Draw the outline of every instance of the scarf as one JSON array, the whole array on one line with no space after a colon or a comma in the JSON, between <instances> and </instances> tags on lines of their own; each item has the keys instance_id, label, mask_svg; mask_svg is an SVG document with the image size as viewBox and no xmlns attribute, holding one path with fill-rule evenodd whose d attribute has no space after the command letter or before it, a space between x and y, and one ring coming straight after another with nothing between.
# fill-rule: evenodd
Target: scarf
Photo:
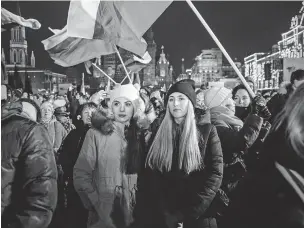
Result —
<instances>
[{"instance_id":1,"label":"scarf","mask_svg":"<svg viewBox=\"0 0 304 228\"><path fill-rule=\"evenodd\" d=\"M211 117L211 121L212 123L220 121L222 121L229 126L234 129L236 129L238 130L243 127L243 121L238 118L239 117L234 116L234 114L232 111L225 107L221 106L218 106L211 109L210 108Z\"/></svg>"}]
</instances>

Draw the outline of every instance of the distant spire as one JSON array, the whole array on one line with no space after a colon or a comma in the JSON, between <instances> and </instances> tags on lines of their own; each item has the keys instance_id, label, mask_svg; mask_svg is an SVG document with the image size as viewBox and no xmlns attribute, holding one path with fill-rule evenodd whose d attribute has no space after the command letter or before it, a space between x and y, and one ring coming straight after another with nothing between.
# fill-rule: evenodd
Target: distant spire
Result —
<instances>
[{"instance_id":1,"label":"distant spire","mask_svg":"<svg viewBox=\"0 0 304 228\"><path fill-rule=\"evenodd\" d=\"M34 53L32 50L31 57L31 65L34 69L35 65L35 58Z\"/></svg>"},{"instance_id":2,"label":"distant spire","mask_svg":"<svg viewBox=\"0 0 304 228\"><path fill-rule=\"evenodd\" d=\"M17 14L18 16L22 16L21 13L19 1L16 2L17 6Z\"/></svg>"},{"instance_id":3,"label":"distant spire","mask_svg":"<svg viewBox=\"0 0 304 228\"><path fill-rule=\"evenodd\" d=\"M182 74L185 74L185 69L184 62L184 58L180 59L182 60L181 71Z\"/></svg>"},{"instance_id":4,"label":"distant spire","mask_svg":"<svg viewBox=\"0 0 304 228\"><path fill-rule=\"evenodd\" d=\"M164 46L163 45L161 46L162 52L160 55L159 63L162 63L169 64L169 62L166 58L166 56L164 52Z\"/></svg>"}]
</instances>

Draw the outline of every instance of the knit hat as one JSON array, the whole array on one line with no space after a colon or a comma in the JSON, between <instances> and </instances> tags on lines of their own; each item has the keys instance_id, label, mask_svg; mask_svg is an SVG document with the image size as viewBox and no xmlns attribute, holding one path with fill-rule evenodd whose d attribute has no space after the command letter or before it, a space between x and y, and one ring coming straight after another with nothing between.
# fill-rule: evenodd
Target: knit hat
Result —
<instances>
[{"instance_id":1,"label":"knit hat","mask_svg":"<svg viewBox=\"0 0 304 228\"><path fill-rule=\"evenodd\" d=\"M62 99L58 99L54 101L53 104L54 109L56 109L60 107L64 107L66 105L66 101Z\"/></svg>"},{"instance_id":2,"label":"knit hat","mask_svg":"<svg viewBox=\"0 0 304 228\"><path fill-rule=\"evenodd\" d=\"M111 105L113 101L117 98L122 97L124 97L131 101L132 103L139 98L139 91L131 84L126 84L124 85L119 85L112 90L110 92L110 105Z\"/></svg>"},{"instance_id":3,"label":"knit hat","mask_svg":"<svg viewBox=\"0 0 304 228\"><path fill-rule=\"evenodd\" d=\"M220 106L230 95L231 97L231 90L228 89L224 87L213 87L206 91L205 90L204 102L205 100L205 105L210 109L214 107Z\"/></svg>"},{"instance_id":4,"label":"knit hat","mask_svg":"<svg viewBox=\"0 0 304 228\"><path fill-rule=\"evenodd\" d=\"M196 99L195 86L195 82L192 80L188 79L184 79L184 80L179 81L172 85L169 90L165 99L165 106L167 105L169 97L172 93L177 92L181 93L187 96L192 103L195 108L196 106Z\"/></svg>"}]
</instances>

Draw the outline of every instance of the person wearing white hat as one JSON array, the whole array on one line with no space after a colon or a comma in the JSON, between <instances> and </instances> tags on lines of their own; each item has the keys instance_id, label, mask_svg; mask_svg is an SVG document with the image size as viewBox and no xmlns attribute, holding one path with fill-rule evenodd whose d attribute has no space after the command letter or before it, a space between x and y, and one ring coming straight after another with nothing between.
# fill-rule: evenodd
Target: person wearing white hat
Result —
<instances>
[{"instance_id":1,"label":"person wearing white hat","mask_svg":"<svg viewBox=\"0 0 304 228\"><path fill-rule=\"evenodd\" d=\"M92 127L86 134L80 154L74 167L74 185L85 207L89 210L88 227L109 227L113 228L120 227L127 227L132 221L132 210L134 203L135 188L137 181L137 173L141 166L142 143L145 140L139 140L134 119L138 106L139 92L132 84L119 85L110 92L110 100L108 104L109 109L113 112L113 119L108 119L103 110L98 110L92 114Z\"/></svg>"},{"instance_id":2,"label":"person wearing white hat","mask_svg":"<svg viewBox=\"0 0 304 228\"><path fill-rule=\"evenodd\" d=\"M235 116L235 103L232 99L232 91L224 87L219 88L217 87L213 87L205 92L205 103L211 114L211 123L215 125L220 139L223 152L224 161L225 165L223 182L221 187L227 194L230 198L231 193L238 182L243 176L246 171L246 165L244 164L244 160L242 156L251 147L258 137L263 123L263 118L259 115L263 115L262 109L267 105L261 102L262 98L258 97L254 99L251 112L243 123L242 120ZM233 165L240 167L242 169L234 169Z\"/></svg>"}]
</instances>

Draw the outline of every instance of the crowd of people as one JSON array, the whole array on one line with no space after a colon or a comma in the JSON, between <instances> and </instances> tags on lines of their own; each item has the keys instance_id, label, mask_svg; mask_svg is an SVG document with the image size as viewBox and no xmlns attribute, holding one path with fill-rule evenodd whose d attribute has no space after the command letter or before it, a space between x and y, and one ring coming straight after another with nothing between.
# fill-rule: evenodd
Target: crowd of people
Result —
<instances>
[{"instance_id":1,"label":"crowd of people","mask_svg":"<svg viewBox=\"0 0 304 228\"><path fill-rule=\"evenodd\" d=\"M55 228L67 227L72 228L156 228L209 228L304 227L304 70L295 70L289 83L283 82L279 90L265 98L252 88L257 95L253 98L243 84L238 85L232 90L222 87L212 87L208 89L197 89L193 80L185 79L174 83L166 93L151 86L141 87L137 84L114 85L111 89L102 88L91 96L82 93L80 87L70 87L66 95L33 95L19 91L8 91L6 98L1 100L2 202L2 227Z\"/></svg>"}]
</instances>

